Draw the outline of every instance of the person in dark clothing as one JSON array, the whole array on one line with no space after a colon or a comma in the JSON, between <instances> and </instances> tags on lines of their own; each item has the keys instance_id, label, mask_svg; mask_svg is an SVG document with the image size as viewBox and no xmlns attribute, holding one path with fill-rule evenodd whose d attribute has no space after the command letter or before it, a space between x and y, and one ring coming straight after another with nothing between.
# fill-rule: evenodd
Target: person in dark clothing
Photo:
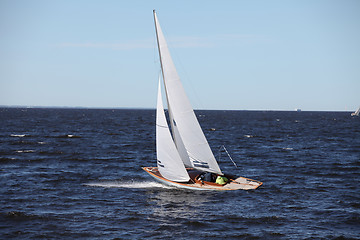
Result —
<instances>
[{"instance_id":1,"label":"person in dark clothing","mask_svg":"<svg viewBox=\"0 0 360 240\"><path fill-rule=\"evenodd\" d=\"M212 173L208 172L204 174L204 181L211 182L215 182L216 178L216 176Z\"/></svg>"}]
</instances>

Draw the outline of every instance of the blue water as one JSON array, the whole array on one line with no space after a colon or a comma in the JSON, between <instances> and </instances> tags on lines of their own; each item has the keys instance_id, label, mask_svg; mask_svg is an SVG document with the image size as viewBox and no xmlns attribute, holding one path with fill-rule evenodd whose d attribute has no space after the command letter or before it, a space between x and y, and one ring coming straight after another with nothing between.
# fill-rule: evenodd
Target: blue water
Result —
<instances>
[{"instance_id":1,"label":"blue water","mask_svg":"<svg viewBox=\"0 0 360 240\"><path fill-rule=\"evenodd\" d=\"M181 190L164 186L154 180L142 170L140 166L156 166L155 141L155 110L41 109L2 108L0 115L0 239L189 239L360 239L360 118L343 112L212 111L195 111L211 146L223 172L244 176L264 182L263 186L256 190L248 191L212 192ZM237 165L237 170L224 152L219 153L220 145L225 145Z\"/></svg>"}]
</instances>

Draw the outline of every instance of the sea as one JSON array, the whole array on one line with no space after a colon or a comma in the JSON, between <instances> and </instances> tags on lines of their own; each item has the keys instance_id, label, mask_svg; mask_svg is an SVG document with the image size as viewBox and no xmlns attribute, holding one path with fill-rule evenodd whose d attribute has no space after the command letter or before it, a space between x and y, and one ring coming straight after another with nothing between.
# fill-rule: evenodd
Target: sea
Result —
<instances>
[{"instance_id":1,"label":"sea","mask_svg":"<svg viewBox=\"0 0 360 240\"><path fill-rule=\"evenodd\" d=\"M0 239L360 239L360 117L350 117L350 112L235 111L201 110L194 111L223 172L246 177L263 182L262 186L255 190L219 191L192 191L162 185L142 170L142 166L156 166L155 125L155 109L86 109L54 108L0 108ZM229 158L222 146L226 147L234 163Z\"/></svg>"}]
</instances>

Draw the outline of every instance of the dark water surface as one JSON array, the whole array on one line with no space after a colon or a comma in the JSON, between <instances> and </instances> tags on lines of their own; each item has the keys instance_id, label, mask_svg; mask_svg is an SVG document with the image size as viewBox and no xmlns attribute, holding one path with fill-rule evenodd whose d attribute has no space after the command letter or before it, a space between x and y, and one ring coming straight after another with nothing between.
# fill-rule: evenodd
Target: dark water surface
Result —
<instances>
[{"instance_id":1,"label":"dark water surface","mask_svg":"<svg viewBox=\"0 0 360 240\"><path fill-rule=\"evenodd\" d=\"M264 182L261 188L251 191L209 192L182 190L166 187L156 182L142 170L140 166L155 166L155 110L40 109L2 108L0 115L0 239L7 239L182 239L360 239L360 117L350 117L350 113L328 112L196 111L197 115L215 155L218 159L220 146L225 145L240 168L236 169L223 152L219 163L224 172L238 174Z\"/></svg>"}]
</instances>

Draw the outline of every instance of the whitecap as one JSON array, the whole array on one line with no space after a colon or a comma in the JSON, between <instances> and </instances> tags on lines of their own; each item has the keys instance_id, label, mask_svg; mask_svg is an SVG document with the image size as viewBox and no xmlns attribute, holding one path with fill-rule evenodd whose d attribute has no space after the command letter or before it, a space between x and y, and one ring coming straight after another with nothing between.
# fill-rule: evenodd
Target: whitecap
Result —
<instances>
[{"instance_id":1,"label":"whitecap","mask_svg":"<svg viewBox=\"0 0 360 240\"><path fill-rule=\"evenodd\" d=\"M72 138L80 138L80 136L75 135L71 134L67 134L66 136L65 134L65 137Z\"/></svg>"},{"instance_id":2,"label":"whitecap","mask_svg":"<svg viewBox=\"0 0 360 240\"><path fill-rule=\"evenodd\" d=\"M284 150L293 150L293 148L281 148Z\"/></svg>"},{"instance_id":3,"label":"whitecap","mask_svg":"<svg viewBox=\"0 0 360 240\"><path fill-rule=\"evenodd\" d=\"M18 150L15 152L20 153L28 153L35 152L35 150Z\"/></svg>"},{"instance_id":4,"label":"whitecap","mask_svg":"<svg viewBox=\"0 0 360 240\"><path fill-rule=\"evenodd\" d=\"M25 134L12 134L9 136L14 137L25 137Z\"/></svg>"}]
</instances>

